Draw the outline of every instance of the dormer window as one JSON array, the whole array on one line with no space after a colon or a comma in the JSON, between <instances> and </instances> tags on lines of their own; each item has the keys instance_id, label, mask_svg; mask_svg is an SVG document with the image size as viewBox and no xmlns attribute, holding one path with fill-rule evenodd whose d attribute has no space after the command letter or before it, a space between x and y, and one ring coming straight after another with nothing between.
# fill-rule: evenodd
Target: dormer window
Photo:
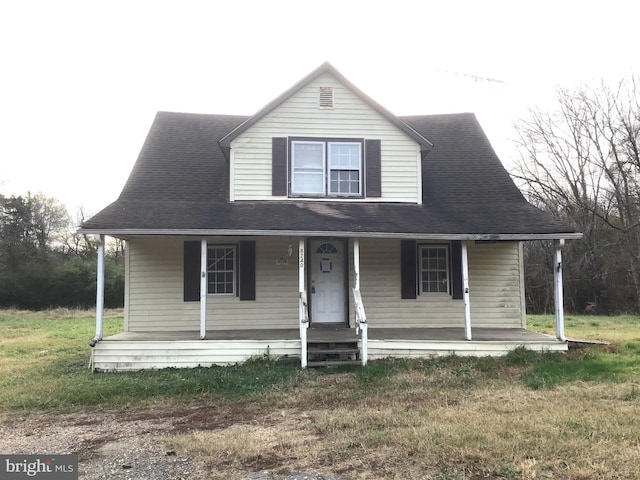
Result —
<instances>
[{"instance_id":1,"label":"dormer window","mask_svg":"<svg viewBox=\"0 0 640 480\"><path fill-rule=\"evenodd\" d=\"M319 86L319 108L324 109L332 109L334 106L334 87Z\"/></svg>"},{"instance_id":2,"label":"dormer window","mask_svg":"<svg viewBox=\"0 0 640 480\"><path fill-rule=\"evenodd\" d=\"M358 139L299 137L273 137L272 142L272 195L276 197L344 198L355 199L381 197L381 141L377 139Z\"/></svg>"},{"instance_id":3,"label":"dormer window","mask_svg":"<svg viewBox=\"0 0 640 480\"><path fill-rule=\"evenodd\" d=\"M363 165L362 156L363 144L362 140L314 140L291 140L291 153L290 192L291 196L310 196L314 197L329 196L363 196Z\"/></svg>"}]
</instances>

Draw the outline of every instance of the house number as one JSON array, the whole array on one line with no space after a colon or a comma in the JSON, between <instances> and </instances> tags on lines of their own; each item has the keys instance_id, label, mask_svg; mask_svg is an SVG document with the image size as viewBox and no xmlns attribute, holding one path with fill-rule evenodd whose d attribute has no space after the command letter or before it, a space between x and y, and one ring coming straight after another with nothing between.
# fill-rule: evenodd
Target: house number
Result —
<instances>
[{"instance_id":1,"label":"house number","mask_svg":"<svg viewBox=\"0 0 640 480\"><path fill-rule=\"evenodd\" d=\"M299 266L300 268L304 268L304 250L301 249L299 252Z\"/></svg>"}]
</instances>

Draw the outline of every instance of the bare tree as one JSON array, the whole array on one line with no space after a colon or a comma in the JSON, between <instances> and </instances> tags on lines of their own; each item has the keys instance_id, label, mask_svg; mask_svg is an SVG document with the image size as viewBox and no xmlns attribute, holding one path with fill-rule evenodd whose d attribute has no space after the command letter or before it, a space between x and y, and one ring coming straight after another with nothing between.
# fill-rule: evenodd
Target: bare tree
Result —
<instances>
[{"instance_id":1,"label":"bare tree","mask_svg":"<svg viewBox=\"0 0 640 480\"><path fill-rule=\"evenodd\" d=\"M603 83L596 87L582 86L575 90L561 89L557 91L557 108L550 112L535 110L530 112L530 117L516 124L520 157L515 173L532 202L568 222L584 233L584 242L571 244L568 251L574 275L569 281L575 288L574 309L580 309L587 302L594 302L611 310L623 308L628 304L636 311L640 311L640 108L638 96L638 79L632 77L622 81L614 89ZM631 293L626 285L632 285Z\"/></svg>"}]
</instances>

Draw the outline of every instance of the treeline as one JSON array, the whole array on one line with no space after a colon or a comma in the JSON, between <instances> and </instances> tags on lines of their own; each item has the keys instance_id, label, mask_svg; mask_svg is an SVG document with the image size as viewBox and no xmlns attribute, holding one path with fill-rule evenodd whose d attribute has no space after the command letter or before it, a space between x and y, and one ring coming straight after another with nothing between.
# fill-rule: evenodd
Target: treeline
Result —
<instances>
[{"instance_id":1,"label":"treeline","mask_svg":"<svg viewBox=\"0 0 640 480\"><path fill-rule=\"evenodd\" d=\"M519 136L520 161L513 175L520 180L530 201L566 222L584 235L582 240L567 242L563 255L565 295L565 307L572 312L605 314L640 313L640 98L640 78L629 77L613 87L604 84L557 90L557 108L550 111L536 110L516 125ZM525 245L526 289L529 308L532 312L553 312L552 246L545 242L530 242Z\"/></svg>"},{"instance_id":2,"label":"treeline","mask_svg":"<svg viewBox=\"0 0 640 480\"><path fill-rule=\"evenodd\" d=\"M59 202L42 194L7 197L0 194L0 308L43 309L56 307L91 308L95 307L96 291L97 245L91 237L77 234L75 225L82 222L82 211L76 223L72 221L65 207ZM105 307L122 307L124 295L124 257L123 242L114 241L105 248Z\"/></svg>"}]
</instances>

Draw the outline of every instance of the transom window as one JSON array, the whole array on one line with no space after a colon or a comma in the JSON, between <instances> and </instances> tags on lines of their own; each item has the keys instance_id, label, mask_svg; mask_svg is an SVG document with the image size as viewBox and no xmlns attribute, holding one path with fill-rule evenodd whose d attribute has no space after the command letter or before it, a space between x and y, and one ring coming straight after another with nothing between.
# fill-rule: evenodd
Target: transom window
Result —
<instances>
[{"instance_id":1,"label":"transom window","mask_svg":"<svg viewBox=\"0 0 640 480\"><path fill-rule=\"evenodd\" d=\"M308 140L292 140L291 145L291 195L296 196L362 196L363 192L362 187L363 178L362 169L362 141L348 141L328 140L324 141Z\"/></svg>"},{"instance_id":2,"label":"transom window","mask_svg":"<svg viewBox=\"0 0 640 480\"><path fill-rule=\"evenodd\" d=\"M336 248L333 244L329 243L323 243L317 248L316 253L319 254L334 254L338 253L337 249Z\"/></svg>"},{"instance_id":3,"label":"transom window","mask_svg":"<svg viewBox=\"0 0 640 480\"><path fill-rule=\"evenodd\" d=\"M420 293L436 293L449 294L449 249L447 245L421 245L419 248L419 256Z\"/></svg>"},{"instance_id":4,"label":"transom window","mask_svg":"<svg viewBox=\"0 0 640 480\"><path fill-rule=\"evenodd\" d=\"M207 270L208 293L218 295L235 295L236 275L236 246L208 245Z\"/></svg>"}]
</instances>

